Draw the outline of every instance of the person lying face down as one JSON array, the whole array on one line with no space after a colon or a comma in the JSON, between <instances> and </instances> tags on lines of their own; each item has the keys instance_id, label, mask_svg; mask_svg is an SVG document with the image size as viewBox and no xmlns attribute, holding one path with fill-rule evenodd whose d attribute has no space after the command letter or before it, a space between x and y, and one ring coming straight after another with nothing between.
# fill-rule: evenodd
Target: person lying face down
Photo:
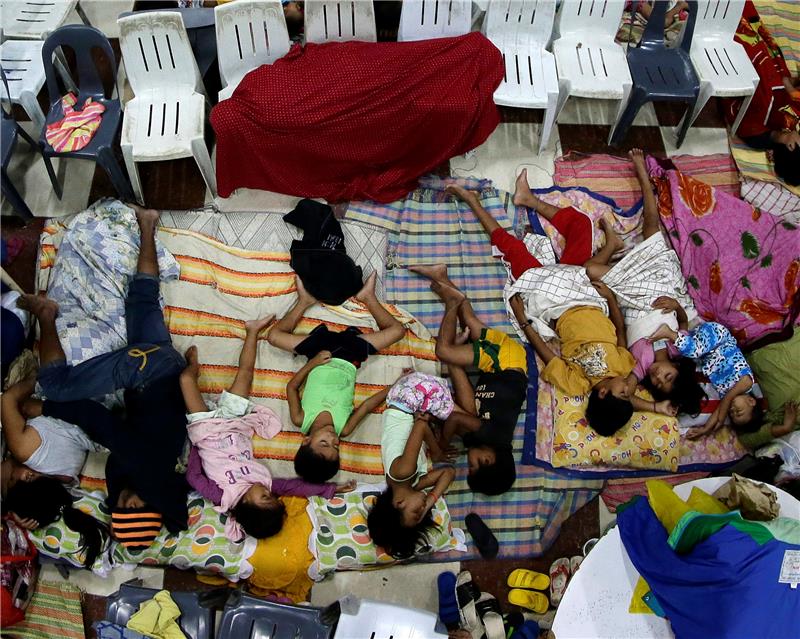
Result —
<instances>
[{"instance_id":1,"label":"person lying face down","mask_svg":"<svg viewBox=\"0 0 800 639\"><path fill-rule=\"evenodd\" d=\"M544 266L530 252L524 243L504 230L482 206L477 194L455 185L448 185L447 191L468 205L489 236L495 251L500 254L514 284L506 293L513 318L520 330L546 364L542 378L571 395L588 394L587 421L598 433L605 436L613 434L629 420L633 412L627 378L633 367L633 358L627 350L623 319L613 293L601 283L589 283L584 266L592 257L592 223L588 217L573 207L559 209L540 200L531 193L525 171L518 178L514 201L515 205L531 207L552 223L567 240L559 265ZM544 330L561 340L561 356L557 357L538 333ZM599 254L600 259L617 249L609 243ZM555 333L548 325L555 321Z\"/></svg>"},{"instance_id":2,"label":"person lying face down","mask_svg":"<svg viewBox=\"0 0 800 639\"><path fill-rule=\"evenodd\" d=\"M322 483L334 476L339 470L339 439L348 437L365 417L382 403L386 394L385 389L370 397L354 410L355 383L358 367L370 356L402 339L406 330L380 303L375 294L376 273L372 273L355 299L366 305L379 327L378 331L363 335L357 327L349 327L340 332L334 332L322 323L308 335L297 335L293 333L304 314L317 301L305 289L300 278L296 278L298 301L270 331L268 338L270 344L285 351L307 357L308 361L294 376L287 386L287 396L292 422L301 430L303 437L294 462L296 474L311 483Z\"/></svg>"},{"instance_id":3,"label":"person lying face down","mask_svg":"<svg viewBox=\"0 0 800 639\"><path fill-rule=\"evenodd\" d=\"M121 541L147 545L155 538L162 523L172 533L187 529L187 504L188 484L175 467L183 449L186 433L185 409L178 378L186 364L184 358L174 350L159 302L159 273L155 242L158 212L133 205L140 231L140 245L136 273L130 282L125 305L128 345L115 351L97 356L73 366L68 365L56 330L57 304L43 296L23 295L18 303L29 309L37 318L40 328L40 367L38 379L45 399L39 406L42 415L76 425L93 441L111 451L106 466L107 502L112 513L112 531ZM124 390L124 415L110 410L95 400L117 391Z\"/></svg>"}]
</instances>

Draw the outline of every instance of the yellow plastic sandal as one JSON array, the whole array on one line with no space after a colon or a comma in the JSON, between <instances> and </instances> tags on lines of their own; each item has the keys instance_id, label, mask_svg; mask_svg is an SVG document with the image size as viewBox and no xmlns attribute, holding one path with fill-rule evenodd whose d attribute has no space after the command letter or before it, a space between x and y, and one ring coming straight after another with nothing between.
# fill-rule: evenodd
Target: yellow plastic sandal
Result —
<instances>
[{"instance_id":1,"label":"yellow plastic sandal","mask_svg":"<svg viewBox=\"0 0 800 639\"><path fill-rule=\"evenodd\" d=\"M508 600L511 604L525 608L539 614L547 612L549 605L549 600L543 593L529 590L513 589L508 593Z\"/></svg>"},{"instance_id":2,"label":"yellow plastic sandal","mask_svg":"<svg viewBox=\"0 0 800 639\"><path fill-rule=\"evenodd\" d=\"M550 583L550 578L545 574L526 569L515 569L509 575L507 579L507 585L512 588L516 588L540 590L548 590Z\"/></svg>"}]
</instances>

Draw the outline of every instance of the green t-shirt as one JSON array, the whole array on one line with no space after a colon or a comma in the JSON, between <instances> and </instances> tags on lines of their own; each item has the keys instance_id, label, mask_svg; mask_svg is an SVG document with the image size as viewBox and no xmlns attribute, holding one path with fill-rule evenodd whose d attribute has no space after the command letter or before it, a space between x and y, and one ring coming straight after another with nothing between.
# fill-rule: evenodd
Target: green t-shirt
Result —
<instances>
[{"instance_id":1,"label":"green t-shirt","mask_svg":"<svg viewBox=\"0 0 800 639\"><path fill-rule=\"evenodd\" d=\"M357 369L352 363L333 357L328 363L314 368L308 375L301 400L301 406L304 412L304 417L301 430L304 434L308 432L312 423L321 412L329 412L332 416L335 431L337 435L341 434L349 417L353 411L356 374Z\"/></svg>"},{"instance_id":2,"label":"green t-shirt","mask_svg":"<svg viewBox=\"0 0 800 639\"><path fill-rule=\"evenodd\" d=\"M739 435L740 442L752 451L774 439L771 433L772 426L783 424L785 403L790 400L800 401L800 330L795 330L794 335L788 340L765 346L754 351L747 358L769 407L765 415L765 424L756 432ZM800 416L798 416L796 427L800 427Z\"/></svg>"}]
</instances>

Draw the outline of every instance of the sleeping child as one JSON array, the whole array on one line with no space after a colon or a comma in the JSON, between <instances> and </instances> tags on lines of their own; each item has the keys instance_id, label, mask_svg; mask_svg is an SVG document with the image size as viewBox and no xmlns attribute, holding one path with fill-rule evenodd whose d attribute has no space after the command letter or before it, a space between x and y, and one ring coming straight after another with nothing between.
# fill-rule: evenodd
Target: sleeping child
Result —
<instances>
[{"instance_id":1,"label":"sleeping child","mask_svg":"<svg viewBox=\"0 0 800 639\"><path fill-rule=\"evenodd\" d=\"M380 303L375 294L376 273L372 273L355 299L365 304L378 325L379 330L365 335L356 327L349 327L339 332L330 331L326 325L320 324L308 335L297 335L293 332L307 309L316 303L316 299L307 292L300 279L296 278L298 300L282 319L278 321L269 333L269 343L277 348L307 357L308 361L294 376L287 385L287 397L292 422L302 431L303 438L295 457L294 464L297 475L312 483L322 483L335 476L339 469L339 439L349 436L363 419L385 400L387 389L382 390L366 400L354 410L355 383L358 367L370 356L402 339L406 330Z\"/></svg>"},{"instance_id":2,"label":"sleeping child","mask_svg":"<svg viewBox=\"0 0 800 639\"><path fill-rule=\"evenodd\" d=\"M282 428L279 418L269 409L249 401L256 356L258 335L275 317L271 316L262 319L245 322L246 333L239 359L239 366L233 383L229 389L223 392L216 407L209 411L198 387L199 366L197 349L194 345L186 351L187 366L180 375L180 385L188 414L188 438L200 457L203 472L222 491L217 510L229 513L225 529L229 539L239 541L246 534L256 538L265 538L275 534L282 528L284 513L282 506L271 493L272 481L268 468L253 458L252 438L254 433L265 439L273 438Z\"/></svg>"},{"instance_id":3,"label":"sleeping child","mask_svg":"<svg viewBox=\"0 0 800 639\"><path fill-rule=\"evenodd\" d=\"M447 383L440 378L415 372L401 377L386 393L387 407L383 414L383 427L381 441L381 455L388 488L378 497L368 516L368 527L372 540L389 554L397 558L404 558L412 555L428 530L435 526L431 511L438 498L444 494L455 476L453 467L442 468L428 472L425 451L426 444L436 450L437 444L429 424L431 415L440 420L448 419L455 408Z\"/></svg>"},{"instance_id":4,"label":"sleeping child","mask_svg":"<svg viewBox=\"0 0 800 639\"><path fill-rule=\"evenodd\" d=\"M541 377L569 395L590 395L586 415L591 427L602 436L610 436L627 423L633 413L627 379L634 366L633 356L627 351L623 317L612 292L602 283L589 281L583 265L592 258L592 222L586 215L572 207L560 209L542 201L531 194L525 171L518 177L514 205L531 207L552 223L567 240L559 264L555 264L553 248L545 237L537 252L547 265L531 253L525 243L505 231L481 205L477 194L454 185L447 186L448 192L468 204L490 237L493 248L502 258L510 274L510 282L505 291L515 326L546 364ZM607 259L619 247L608 241L595 257L599 260ZM562 354L557 357L541 336L547 338L560 337ZM549 325L555 321L555 332Z\"/></svg>"}]
</instances>

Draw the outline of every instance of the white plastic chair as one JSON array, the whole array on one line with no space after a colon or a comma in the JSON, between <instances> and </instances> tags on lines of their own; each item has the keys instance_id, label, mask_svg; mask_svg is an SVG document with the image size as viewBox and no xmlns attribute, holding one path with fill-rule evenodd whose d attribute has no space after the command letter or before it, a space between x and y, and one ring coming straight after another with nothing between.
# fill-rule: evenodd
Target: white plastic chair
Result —
<instances>
[{"instance_id":1,"label":"white plastic chair","mask_svg":"<svg viewBox=\"0 0 800 639\"><path fill-rule=\"evenodd\" d=\"M561 112L570 95L587 98L620 100L615 123L623 112L632 88L632 81L624 48L614 41L625 4L624 0L563 0L557 20L557 30L561 36L552 44L557 67L560 89L560 99L557 113Z\"/></svg>"},{"instance_id":2,"label":"white plastic chair","mask_svg":"<svg viewBox=\"0 0 800 639\"><path fill-rule=\"evenodd\" d=\"M468 33L471 27L472 4L471 0L403 0L397 41L414 41L458 36Z\"/></svg>"},{"instance_id":3,"label":"white plastic chair","mask_svg":"<svg viewBox=\"0 0 800 639\"><path fill-rule=\"evenodd\" d=\"M0 85L0 98L21 105L35 126L37 138L45 122L45 116L38 102L37 97L45 82L45 72L42 60L42 53L43 41L37 40L9 40L0 44L0 65L6 73L10 95L6 94L4 85Z\"/></svg>"},{"instance_id":4,"label":"white plastic chair","mask_svg":"<svg viewBox=\"0 0 800 639\"><path fill-rule=\"evenodd\" d=\"M121 147L135 195L140 203L144 203L140 179L136 162L168 160L193 156L212 195L216 197L216 180L210 156L204 140L206 98L200 75L181 16L178 12L165 11L161 12L142 12L118 19L120 30L120 45L128 79L135 95L125 106L121 140Z\"/></svg>"},{"instance_id":5,"label":"white plastic chair","mask_svg":"<svg viewBox=\"0 0 800 639\"><path fill-rule=\"evenodd\" d=\"M690 115L690 127L711 96L726 97L746 96L731 129L734 135L742 119L746 113L759 82L759 77L743 47L733 39L741 17L745 0L698 0L698 13L690 53L690 58L700 81L700 89L696 104ZM683 122L678 125L679 131Z\"/></svg>"},{"instance_id":6,"label":"white plastic chair","mask_svg":"<svg viewBox=\"0 0 800 639\"><path fill-rule=\"evenodd\" d=\"M84 23L91 26L83 11L78 4L78 0L4 0L0 4L0 21L4 37L15 39L39 39L43 40L53 31L64 24L74 7Z\"/></svg>"},{"instance_id":7,"label":"white plastic chair","mask_svg":"<svg viewBox=\"0 0 800 639\"><path fill-rule=\"evenodd\" d=\"M376 42L377 35L373 2L368 0L332 1L322 0L306 0L304 7L304 29L306 42L317 43L350 41L354 40Z\"/></svg>"},{"instance_id":8,"label":"white plastic chair","mask_svg":"<svg viewBox=\"0 0 800 639\"><path fill-rule=\"evenodd\" d=\"M246 74L264 64L270 64L287 53L291 45L281 3L277 0L238 0L215 7L215 22L218 60L221 79L224 85L218 96L220 101L229 98Z\"/></svg>"},{"instance_id":9,"label":"white plastic chair","mask_svg":"<svg viewBox=\"0 0 800 639\"><path fill-rule=\"evenodd\" d=\"M502 53L505 67L504 79L494 94L494 102L498 105L525 108L545 108L544 121L542 125L538 152L540 153L548 143L556 117L559 94L559 87L554 56L545 49L551 37L555 11L555 0L490 0L484 23L484 31L487 37Z\"/></svg>"}]
</instances>

